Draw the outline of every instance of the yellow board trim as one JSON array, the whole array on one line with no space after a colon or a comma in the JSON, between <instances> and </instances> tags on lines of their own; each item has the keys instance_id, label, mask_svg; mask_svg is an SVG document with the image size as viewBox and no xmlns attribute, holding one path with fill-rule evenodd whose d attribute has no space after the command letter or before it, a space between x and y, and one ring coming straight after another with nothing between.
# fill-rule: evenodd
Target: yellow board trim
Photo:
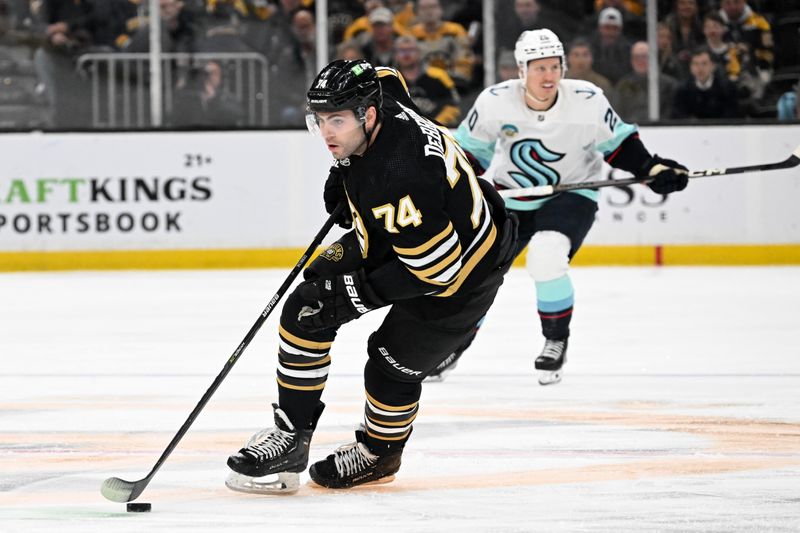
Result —
<instances>
[{"instance_id":1,"label":"yellow board trim","mask_svg":"<svg viewBox=\"0 0 800 533\"><path fill-rule=\"evenodd\" d=\"M111 270L159 270L182 269L229 269L252 268L293 267L305 250L297 248L275 248L273 249L221 249L104 251L0 252L0 272L23 271ZM316 253L322 252L322 247Z\"/></svg>"},{"instance_id":2,"label":"yellow board trim","mask_svg":"<svg viewBox=\"0 0 800 533\"><path fill-rule=\"evenodd\" d=\"M292 268L305 250L298 248L276 248L272 249L95 251L21 252L0 252L0 272L102 270L172 270L205 269L284 268ZM717 266L800 265L800 243L794 244L756 245L666 245L660 248L663 266ZM573 266L652 266L657 264L657 246L596 246L588 245L581 248L573 262ZM524 253L515 262L516 267L524 265Z\"/></svg>"},{"instance_id":3,"label":"yellow board trim","mask_svg":"<svg viewBox=\"0 0 800 533\"><path fill-rule=\"evenodd\" d=\"M800 244L771 244L769 245L666 245L662 247L652 246L583 246L572 262L572 266L757 266L800 265ZM514 266L525 266L525 252L515 261Z\"/></svg>"}]
</instances>

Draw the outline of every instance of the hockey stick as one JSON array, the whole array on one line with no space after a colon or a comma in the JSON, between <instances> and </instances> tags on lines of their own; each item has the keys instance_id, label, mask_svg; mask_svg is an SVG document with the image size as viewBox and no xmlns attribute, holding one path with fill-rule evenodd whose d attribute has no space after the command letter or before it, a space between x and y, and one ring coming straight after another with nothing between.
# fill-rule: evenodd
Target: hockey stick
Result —
<instances>
[{"instance_id":1,"label":"hockey stick","mask_svg":"<svg viewBox=\"0 0 800 533\"><path fill-rule=\"evenodd\" d=\"M635 177L616 180L607 180L557 185L549 185L512 189L506 189L498 191L502 198L515 198L531 196L548 196L557 193L580 189L591 189L640 183L644 184L652 181L654 177L646 176L644 177ZM751 172L757 172L792 168L800 165L800 145L786 160L776 163L763 164L719 169L710 169L693 171L689 172L689 178L720 176Z\"/></svg>"},{"instance_id":2,"label":"hockey stick","mask_svg":"<svg viewBox=\"0 0 800 533\"><path fill-rule=\"evenodd\" d=\"M225 378L283 296L332 227L336 219L344 209L345 204L341 202L335 209L296 264L275 295L271 298L263 311L223 367L208 389L162 454L148 475L142 479L133 482L114 477L104 480L101 486L101 492L106 499L121 503L133 501L140 495L189 429L192 424Z\"/></svg>"}]
</instances>

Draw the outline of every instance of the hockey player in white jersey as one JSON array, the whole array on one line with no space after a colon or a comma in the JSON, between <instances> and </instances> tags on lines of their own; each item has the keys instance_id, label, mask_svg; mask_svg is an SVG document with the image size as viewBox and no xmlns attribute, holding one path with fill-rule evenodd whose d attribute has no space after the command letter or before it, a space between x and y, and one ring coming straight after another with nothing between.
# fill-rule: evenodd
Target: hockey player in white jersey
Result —
<instances>
[{"instance_id":1,"label":"hockey player in white jersey","mask_svg":"<svg viewBox=\"0 0 800 533\"><path fill-rule=\"evenodd\" d=\"M481 93L454 135L480 174L493 180L497 190L585 182L600 179L603 161L639 176L651 176L650 188L657 193L666 194L684 189L688 182L687 168L677 162L650 154L639 138L636 126L623 122L611 106L600 88L586 81L562 79L567 68L562 44L552 30L543 29L523 32L516 44L515 57L521 78L490 86ZM566 355L574 294L568 271L570 261L580 247L594 221L599 191L581 189L547 197L508 198L505 205L518 216L520 222L517 255L528 245L527 267L536 285L537 306L546 343L535 364L540 384L559 383ZM439 375L451 369L469 342L458 352L454 353L436 370Z\"/></svg>"}]
</instances>

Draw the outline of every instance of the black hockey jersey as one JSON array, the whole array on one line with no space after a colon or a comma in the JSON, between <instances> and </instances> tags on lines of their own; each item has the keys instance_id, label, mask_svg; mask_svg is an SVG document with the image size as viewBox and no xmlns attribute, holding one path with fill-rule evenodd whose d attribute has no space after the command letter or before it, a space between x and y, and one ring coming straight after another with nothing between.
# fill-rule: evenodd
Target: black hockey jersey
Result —
<instances>
[{"instance_id":1,"label":"black hockey jersey","mask_svg":"<svg viewBox=\"0 0 800 533\"><path fill-rule=\"evenodd\" d=\"M343 173L345 187L369 282L380 296L390 302L423 295L445 297L466 292L480 284L496 265L499 245L498 228L491 214L496 206L490 208L477 178L461 149L448 130L422 117L410 98L401 75L393 69L378 66L377 70L383 91L382 125L374 141L362 156L353 156L338 162Z\"/></svg>"}]
</instances>

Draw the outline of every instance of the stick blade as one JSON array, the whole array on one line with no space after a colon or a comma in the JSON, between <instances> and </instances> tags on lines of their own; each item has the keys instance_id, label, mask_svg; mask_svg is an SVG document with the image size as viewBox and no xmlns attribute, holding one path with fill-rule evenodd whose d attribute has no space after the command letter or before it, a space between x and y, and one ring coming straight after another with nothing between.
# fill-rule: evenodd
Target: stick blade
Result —
<instances>
[{"instance_id":1,"label":"stick blade","mask_svg":"<svg viewBox=\"0 0 800 533\"><path fill-rule=\"evenodd\" d=\"M139 482L129 482L115 477L104 480L101 486L101 494L108 500L121 503L129 502L137 498L143 492L144 486L138 486Z\"/></svg>"}]
</instances>

